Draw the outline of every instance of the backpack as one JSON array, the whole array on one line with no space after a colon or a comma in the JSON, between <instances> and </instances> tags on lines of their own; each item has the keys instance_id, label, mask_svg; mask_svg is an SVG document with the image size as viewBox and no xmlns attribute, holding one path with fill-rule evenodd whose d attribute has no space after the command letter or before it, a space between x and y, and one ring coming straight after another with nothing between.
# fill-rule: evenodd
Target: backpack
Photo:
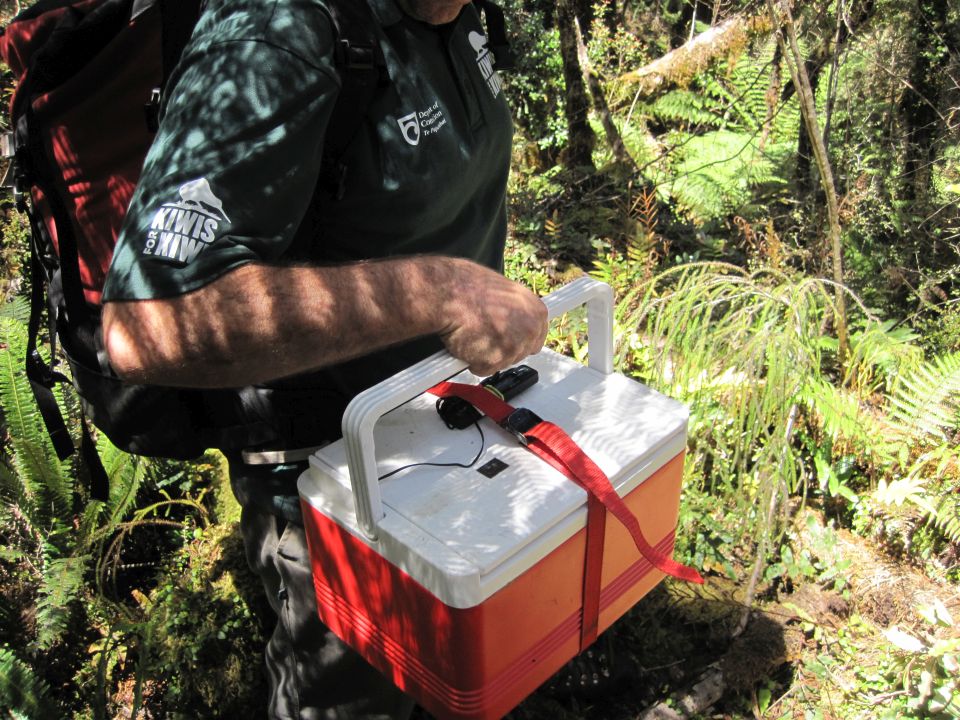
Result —
<instances>
[{"instance_id":1,"label":"backpack","mask_svg":"<svg viewBox=\"0 0 960 720\"><path fill-rule=\"evenodd\" d=\"M18 209L28 215L31 228L31 307L26 372L57 455L63 461L76 450L51 389L58 382L72 382L80 396L82 411L81 457L90 474L92 498L107 499L107 479L86 424L87 418L120 449L142 455L179 459L196 458L208 448L239 449L267 444L303 447L332 432L330 427L311 426L308 401L300 391L265 388L197 390L129 384L110 370L100 335L100 296L122 223L155 131L162 90L190 37L203 0L40 0L0 30L0 56L19 80L9 108L13 132L2 142L13 159L13 186ZM330 0L328 10L336 33L335 60L342 86L327 131L317 190L339 198L347 169L341 160L374 98L390 82L372 13L364 0ZM488 0L474 0L488 25L489 45L504 70L509 58L502 11ZM49 325L51 363L45 362L36 346L45 308ZM70 367L72 379L55 370L58 337Z\"/></svg>"}]
</instances>

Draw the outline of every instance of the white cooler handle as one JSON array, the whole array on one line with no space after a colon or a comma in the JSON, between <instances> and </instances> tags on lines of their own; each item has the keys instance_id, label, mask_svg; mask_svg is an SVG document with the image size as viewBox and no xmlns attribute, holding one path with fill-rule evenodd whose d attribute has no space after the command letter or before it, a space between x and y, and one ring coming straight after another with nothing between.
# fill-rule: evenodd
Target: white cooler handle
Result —
<instances>
[{"instance_id":1,"label":"white cooler handle","mask_svg":"<svg viewBox=\"0 0 960 720\"><path fill-rule=\"evenodd\" d=\"M442 350L405 370L358 394L349 404L342 418L342 429L358 524L368 538L374 541L378 538L377 528L383 513L374 444L374 426L382 415L418 396L430 388L467 368L467 364ZM584 276L542 298L551 320L584 304L588 309L589 367L605 374L613 373L613 291L609 285Z\"/></svg>"}]
</instances>

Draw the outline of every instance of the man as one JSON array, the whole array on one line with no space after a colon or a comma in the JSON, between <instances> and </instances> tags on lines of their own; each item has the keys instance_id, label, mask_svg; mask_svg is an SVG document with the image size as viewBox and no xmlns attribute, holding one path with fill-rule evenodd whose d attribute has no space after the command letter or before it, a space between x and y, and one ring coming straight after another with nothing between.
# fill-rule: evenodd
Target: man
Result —
<instances>
[{"instance_id":1,"label":"man","mask_svg":"<svg viewBox=\"0 0 960 720\"><path fill-rule=\"evenodd\" d=\"M112 367L125 379L139 383L205 388L265 387L268 392L290 392L307 401L304 412L287 412L292 430L308 424L311 445L336 438L343 408L354 394L442 346L480 375L489 374L541 349L546 330L546 310L537 296L499 274L506 228L505 193L512 128L496 75L492 73L478 16L467 0L369 0L392 82L373 102L346 155L348 171L341 200L315 190L321 166L324 135L341 82L333 58L334 31L323 0L210 0L167 88L158 136L148 156L104 290L103 334ZM250 564L260 574L279 622L267 649L272 718L405 717L413 704L330 634L318 621L294 483L305 465L287 443L276 452L241 452L263 448L226 448L233 487L243 507L242 530Z\"/></svg>"}]
</instances>

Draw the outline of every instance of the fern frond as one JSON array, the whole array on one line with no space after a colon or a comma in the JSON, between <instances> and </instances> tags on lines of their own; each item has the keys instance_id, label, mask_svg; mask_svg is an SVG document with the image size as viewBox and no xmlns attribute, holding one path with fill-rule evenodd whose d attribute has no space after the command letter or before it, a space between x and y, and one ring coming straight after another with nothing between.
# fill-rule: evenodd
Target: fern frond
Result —
<instances>
[{"instance_id":1,"label":"fern frond","mask_svg":"<svg viewBox=\"0 0 960 720\"><path fill-rule=\"evenodd\" d=\"M38 677L33 669L18 658L9 647L0 647L0 710L10 713L14 717L21 717L31 719L61 717L61 712L51 697L50 687L42 678Z\"/></svg>"},{"instance_id":2,"label":"fern frond","mask_svg":"<svg viewBox=\"0 0 960 720\"><path fill-rule=\"evenodd\" d=\"M718 128L722 125L722 117L712 108L716 104L707 102L703 94L686 90L674 90L666 93L645 108L648 113L659 120L671 122L678 122L693 126L702 126Z\"/></svg>"},{"instance_id":3,"label":"fern frond","mask_svg":"<svg viewBox=\"0 0 960 720\"><path fill-rule=\"evenodd\" d=\"M751 200L753 190L758 186L782 181L776 173L776 167L769 157L758 150L758 138L754 135L726 130L719 130L691 138L685 143L682 152L677 153L671 169L674 177L668 186L678 205L691 219L702 222L729 214L738 214Z\"/></svg>"},{"instance_id":4,"label":"fern frond","mask_svg":"<svg viewBox=\"0 0 960 720\"><path fill-rule=\"evenodd\" d=\"M97 450L109 480L110 493L107 503L92 501L88 504L81 526L83 542L89 544L109 537L124 520L136 501L137 493L144 478L150 461L146 458L127 453L115 447L105 435L101 434L97 442Z\"/></svg>"},{"instance_id":5,"label":"fern frond","mask_svg":"<svg viewBox=\"0 0 960 720\"><path fill-rule=\"evenodd\" d=\"M920 337L906 326L897 326L893 319L881 322L869 322L864 329L850 334L849 342L849 355L846 366L845 385L857 384L860 394L866 396L877 390L889 378L899 377L916 369L923 361L923 351L914 341Z\"/></svg>"},{"instance_id":6,"label":"fern frond","mask_svg":"<svg viewBox=\"0 0 960 720\"><path fill-rule=\"evenodd\" d=\"M48 499L51 489L54 496L66 500L64 490L69 483L55 454L45 429L25 372L24 362L27 342L27 329L22 323L8 318L0 318L0 336L4 345L0 350L0 403L4 409L5 419L11 438L11 463L19 481L18 496L27 501L24 505L42 505Z\"/></svg>"},{"instance_id":7,"label":"fern frond","mask_svg":"<svg viewBox=\"0 0 960 720\"><path fill-rule=\"evenodd\" d=\"M906 436L919 440L941 442L947 437L946 430L956 428L960 419L960 351L936 358L921 365L899 380L888 398L892 418Z\"/></svg>"},{"instance_id":8,"label":"fern frond","mask_svg":"<svg viewBox=\"0 0 960 720\"><path fill-rule=\"evenodd\" d=\"M867 406L858 394L848 389L837 387L824 378L811 378L805 383L802 393L803 402L815 415L824 431L833 441L848 444L866 461L875 465L889 468L899 463L901 443L899 433L894 432L881 416Z\"/></svg>"},{"instance_id":9,"label":"fern frond","mask_svg":"<svg viewBox=\"0 0 960 720\"><path fill-rule=\"evenodd\" d=\"M89 557L85 555L78 555L59 558L47 558L41 580L41 584L37 604L37 642L40 648L48 648L61 638L66 629L71 610L70 605L80 594Z\"/></svg>"},{"instance_id":10,"label":"fern frond","mask_svg":"<svg viewBox=\"0 0 960 720\"><path fill-rule=\"evenodd\" d=\"M928 521L946 538L953 544L960 545L960 503L954 493L945 493L943 496L933 502L934 512L928 515Z\"/></svg>"},{"instance_id":11,"label":"fern frond","mask_svg":"<svg viewBox=\"0 0 960 720\"><path fill-rule=\"evenodd\" d=\"M0 318L0 336L4 345L0 349L0 404L4 409L4 417L11 437L12 465L21 482L21 495L52 506L55 513L68 511L72 502L74 481L69 461L60 462L57 458L26 375L25 360L27 341L27 328L22 322L8 318ZM56 387L54 394L63 411L62 391Z\"/></svg>"},{"instance_id":12,"label":"fern frond","mask_svg":"<svg viewBox=\"0 0 960 720\"><path fill-rule=\"evenodd\" d=\"M30 313L30 305L26 298L19 296L14 296L9 302L0 304L0 318L7 318L24 325L28 324Z\"/></svg>"}]
</instances>

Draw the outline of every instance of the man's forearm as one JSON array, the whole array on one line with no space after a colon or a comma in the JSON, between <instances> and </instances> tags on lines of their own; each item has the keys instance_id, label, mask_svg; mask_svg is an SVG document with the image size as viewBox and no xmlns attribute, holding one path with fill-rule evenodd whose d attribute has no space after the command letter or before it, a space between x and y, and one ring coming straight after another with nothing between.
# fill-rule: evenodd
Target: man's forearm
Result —
<instances>
[{"instance_id":1,"label":"man's forearm","mask_svg":"<svg viewBox=\"0 0 960 720\"><path fill-rule=\"evenodd\" d=\"M113 367L121 376L133 382L191 387L236 387L292 375L330 365L426 334L440 334L453 354L467 361L476 372L485 373L539 349L546 318L528 292L489 270L463 260L428 256L328 267L278 267L255 264L240 267L199 290L171 299L106 303L104 314L104 337Z\"/></svg>"}]
</instances>

